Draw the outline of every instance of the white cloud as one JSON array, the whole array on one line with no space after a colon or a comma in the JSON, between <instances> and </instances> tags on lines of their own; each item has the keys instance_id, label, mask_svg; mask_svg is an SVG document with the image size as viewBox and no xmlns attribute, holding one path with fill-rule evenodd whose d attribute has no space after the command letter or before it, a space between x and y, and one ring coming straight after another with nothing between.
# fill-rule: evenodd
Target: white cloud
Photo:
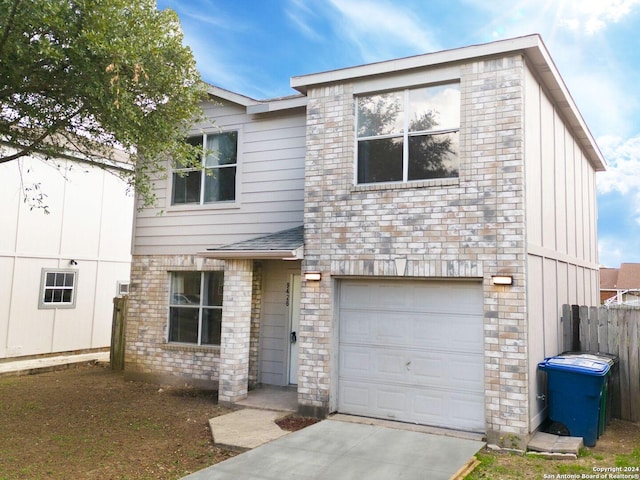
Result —
<instances>
[{"instance_id":1,"label":"white cloud","mask_svg":"<svg viewBox=\"0 0 640 480\"><path fill-rule=\"evenodd\" d=\"M619 137L607 136L598 138L598 143L602 152L609 164L608 171L598 174L598 190L602 193L607 193L613 191L617 191L623 194L635 192L640 192L640 135L624 140Z\"/></svg>"},{"instance_id":2,"label":"white cloud","mask_svg":"<svg viewBox=\"0 0 640 480\"><path fill-rule=\"evenodd\" d=\"M429 34L429 25L425 22L420 20L418 15L399 3L368 0L330 0L332 4L339 14L336 19L339 34L345 35L351 43L356 45L360 51L361 58L368 62L392 58L409 54L425 53L441 49L439 44L433 40Z\"/></svg>"},{"instance_id":3,"label":"white cloud","mask_svg":"<svg viewBox=\"0 0 640 480\"><path fill-rule=\"evenodd\" d=\"M640 226L640 135L626 140L611 136L600 138L598 142L605 157L609 163L608 170L597 175L597 186L599 193L605 194L611 192L616 192L629 197L628 208L636 223Z\"/></svg>"},{"instance_id":4,"label":"white cloud","mask_svg":"<svg viewBox=\"0 0 640 480\"><path fill-rule=\"evenodd\" d=\"M312 27L310 19L316 17L315 12L306 4L301 0L292 0L290 6L284 10L287 16L301 33L308 38L315 41L320 40L324 37L319 33Z\"/></svg>"},{"instance_id":5,"label":"white cloud","mask_svg":"<svg viewBox=\"0 0 640 480\"><path fill-rule=\"evenodd\" d=\"M629 246L626 239L619 239L612 237L607 237L599 236L598 242L599 264L602 266L613 268L617 268L622 263L632 261L634 260L629 258Z\"/></svg>"},{"instance_id":6,"label":"white cloud","mask_svg":"<svg viewBox=\"0 0 640 480\"><path fill-rule=\"evenodd\" d=\"M631 12L635 6L640 5L640 0L564 0L557 3L560 14L560 24L569 29L575 31L581 31L590 35L594 34L606 28L609 24L618 22Z\"/></svg>"}]
</instances>

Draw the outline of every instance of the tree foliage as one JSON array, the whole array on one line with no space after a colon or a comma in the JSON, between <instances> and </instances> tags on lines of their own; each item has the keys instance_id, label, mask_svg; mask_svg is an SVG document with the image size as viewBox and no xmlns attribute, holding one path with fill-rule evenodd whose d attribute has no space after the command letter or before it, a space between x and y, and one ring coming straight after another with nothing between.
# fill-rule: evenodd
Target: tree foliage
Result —
<instances>
[{"instance_id":1,"label":"tree foliage","mask_svg":"<svg viewBox=\"0 0 640 480\"><path fill-rule=\"evenodd\" d=\"M152 179L163 172L166 158L182 159L184 163L195 157L184 140L187 124L201 115L198 104L205 92L191 51L182 44L183 35L177 16L172 10L157 11L154 0L0 0L0 148L0 164L29 155L47 160L71 155L104 167L117 160L119 151L128 152L133 168L119 172L137 192L145 206L155 202Z\"/></svg>"}]
</instances>

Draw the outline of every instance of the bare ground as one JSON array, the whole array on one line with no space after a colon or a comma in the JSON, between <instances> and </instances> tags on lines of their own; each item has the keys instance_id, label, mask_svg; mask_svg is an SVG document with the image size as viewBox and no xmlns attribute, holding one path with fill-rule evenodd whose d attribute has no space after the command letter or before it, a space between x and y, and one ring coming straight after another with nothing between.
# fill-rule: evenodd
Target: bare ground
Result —
<instances>
[{"instance_id":1,"label":"bare ground","mask_svg":"<svg viewBox=\"0 0 640 480\"><path fill-rule=\"evenodd\" d=\"M19 479L176 479L231 457L234 453L214 446L208 425L208 419L231 411L217 405L213 393L187 388L160 388L155 385L124 381L122 373L112 371L106 365L93 365L27 376L0 378L0 480Z\"/></svg>"}]
</instances>

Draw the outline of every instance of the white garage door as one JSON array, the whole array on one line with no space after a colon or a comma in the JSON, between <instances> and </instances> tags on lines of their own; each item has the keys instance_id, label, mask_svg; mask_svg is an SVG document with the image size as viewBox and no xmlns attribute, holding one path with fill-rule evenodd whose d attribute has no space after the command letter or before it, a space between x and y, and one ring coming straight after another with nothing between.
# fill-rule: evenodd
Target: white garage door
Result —
<instances>
[{"instance_id":1,"label":"white garage door","mask_svg":"<svg viewBox=\"0 0 640 480\"><path fill-rule=\"evenodd\" d=\"M459 282L383 281L347 280L340 283L339 313L340 337L338 410L345 413L479 432L485 432L483 354L483 305L482 288L479 283Z\"/></svg>"}]
</instances>

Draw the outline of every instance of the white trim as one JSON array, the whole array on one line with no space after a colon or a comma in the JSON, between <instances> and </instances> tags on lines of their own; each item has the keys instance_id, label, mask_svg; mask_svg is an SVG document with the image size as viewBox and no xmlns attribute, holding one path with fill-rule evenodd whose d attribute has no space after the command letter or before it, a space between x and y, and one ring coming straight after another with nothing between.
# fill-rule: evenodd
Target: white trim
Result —
<instances>
[{"instance_id":1,"label":"white trim","mask_svg":"<svg viewBox=\"0 0 640 480\"><path fill-rule=\"evenodd\" d=\"M285 110L299 108L307 107L308 100L306 96L300 95L299 96L282 98L264 101L258 104L247 106L247 114L257 114L266 113Z\"/></svg>"}]
</instances>

